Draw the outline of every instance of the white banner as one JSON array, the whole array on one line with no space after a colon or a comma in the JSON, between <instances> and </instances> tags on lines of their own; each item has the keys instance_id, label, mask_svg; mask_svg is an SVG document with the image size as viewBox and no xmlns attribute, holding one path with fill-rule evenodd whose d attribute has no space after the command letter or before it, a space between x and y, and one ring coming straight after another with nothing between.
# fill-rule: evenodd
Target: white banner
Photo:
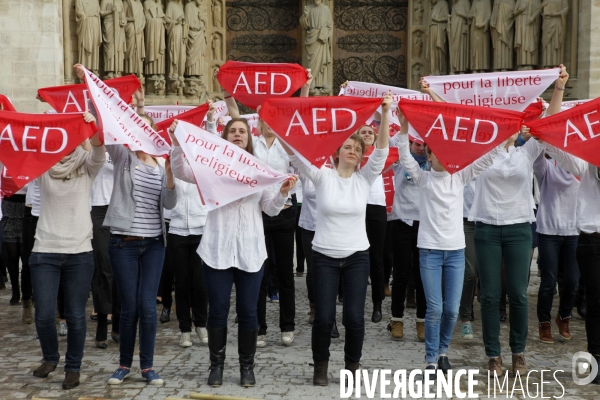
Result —
<instances>
[{"instance_id":1,"label":"white banner","mask_svg":"<svg viewBox=\"0 0 600 400\"><path fill-rule=\"evenodd\" d=\"M90 94L90 98L94 104L100 123L100 128L104 134L106 144L127 144L132 151L141 151L154 156L169 155L171 146L155 131L125 102L119 97L118 93L107 85L95 75L86 69L85 74L85 81Z\"/></svg>"},{"instance_id":2,"label":"white banner","mask_svg":"<svg viewBox=\"0 0 600 400\"><path fill-rule=\"evenodd\" d=\"M216 121L218 121L218 119L224 116L228 113L228 109L225 101L218 101L213 103L214 108L215 106L214 119ZM204 120L206 121L207 118L205 116Z\"/></svg>"},{"instance_id":3,"label":"white banner","mask_svg":"<svg viewBox=\"0 0 600 400\"><path fill-rule=\"evenodd\" d=\"M180 120L175 131L175 135L192 169L202 197L208 211L221 207L234 201L270 187L287 179L289 175L277 171L236 145L191 124L181 121Z\"/></svg>"},{"instance_id":4,"label":"white banner","mask_svg":"<svg viewBox=\"0 0 600 400\"><path fill-rule=\"evenodd\" d=\"M595 99L585 99L583 100L563 101L561 105L561 111L564 111L572 108L579 105L590 101Z\"/></svg>"},{"instance_id":5,"label":"white banner","mask_svg":"<svg viewBox=\"0 0 600 400\"><path fill-rule=\"evenodd\" d=\"M145 113L153 119L155 124L188 111L196 107L197 106L171 105L156 105L152 106L145 106L144 109Z\"/></svg>"},{"instance_id":6,"label":"white banner","mask_svg":"<svg viewBox=\"0 0 600 400\"><path fill-rule=\"evenodd\" d=\"M259 116L256 112L255 114L250 114L240 115L240 118L242 118L246 119L251 130L251 133L255 136L259 136L261 132L258 132L258 126ZM223 116L222 119L223 123L226 124L232 119L230 116Z\"/></svg>"},{"instance_id":7,"label":"white banner","mask_svg":"<svg viewBox=\"0 0 600 400\"><path fill-rule=\"evenodd\" d=\"M553 69L501 72L439 76L428 76L424 78L434 92L447 102L468 105L501 108L518 111L522 111L546 90L559 76L560 68Z\"/></svg>"}]
</instances>

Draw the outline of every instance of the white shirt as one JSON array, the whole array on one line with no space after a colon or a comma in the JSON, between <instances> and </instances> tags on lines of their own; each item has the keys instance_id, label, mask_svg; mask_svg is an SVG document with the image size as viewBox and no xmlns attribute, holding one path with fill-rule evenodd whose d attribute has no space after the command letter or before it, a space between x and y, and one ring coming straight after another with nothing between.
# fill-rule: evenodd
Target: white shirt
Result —
<instances>
[{"instance_id":1,"label":"white shirt","mask_svg":"<svg viewBox=\"0 0 600 400\"><path fill-rule=\"evenodd\" d=\"M290 167L290 163L288 155L277 138L276 137L270 147L267 146L266 139L262 135L258 137L252 135L253 145L253 152L255 157L264 162L273 168L283 173L288 174ZM292 205L291 198L293 191L290 191L288 199L286 202L287 205ZM274 191L278 191L281 185L277 184L271 189Z\"/></svg>"},{"instance_id":2,"label":"white shirt","mask_svg":"<svg viewBox=\"0 0 600 400\"><path fill-rule=\"evenodd\" d=\"M40 217L41 201L39 183L37 178L30 182L28 191L27 191L25 204L32 207L31 213L33 216Z\"/></svg>"},{"instance_id":3,"label":"white shirt","mask_svg":"<svg viewBox=\"0 0 600 400\"><path fill-rule=\"evenodd\" d=\"M299 173L299 178L298 183L303 182L303 201L298 224L301 228L314 232L316 228L317 204L316 195L316 191L312 181L303 174Z\"/></svg>"},{"instance_id":4,"label":"white shirt","mask_svg":"<svg viewBox=\"0 0 600 400\"><path fill-rule=\"evenodd\" d=\"M171 213L171 218L169 226L169 233L181 236L199 235L203 234L208 212L206 208L202 203L198 189L196 185L191 183L186 182L180 179L176 179L175 184L175 188L177 192L177 204Z\"/></svg>"},{"instance_id":5,"label":"white shirt","mask_svg":"<svg viewBox=\"0 0 600 400\"><path fill-rule=\"evenodd\" d=\"M382 206L386 207L384 184L382 175L378 175L375 181L371 187L368 197L367 204Z\"/></svg>"},{"instance_id":6,"label":"white shirt","mask_svg":"<svg viewBox=\"0 0 600 400\"><path fill-rule=\"evenodd\" d=\"M412 221L419 221L419 191L418 186L410 174L408 174L399 162L393 165L394 175L394 183L395 191L390 220L402 220L412 226ZM391 146L399 146L401 137L406 135L397 134L389 140Z\"/></svg>"},{"instance_id":7,"label":"white shirt","mask_svg":"<svg viewBox=\"0 0 600 400\"><path fill-rule=\"evenodd\" d=\"M105 206L109 205L112 193L114 181L113 175L114 171L112 160L107 151L106 156L106 162L101 169L93 183L91 195L91 206Z\"/></svg>"},{"instance_id":8,"label":"white shirt","mask_svg":"<svg viewBox=\"0 0 600 400\"><path fill-rule=\"evenodd\" d=\"M468 218L469 212L473 202L475 194L477 178L471 181L465 186L463 198L464 198L463 210L463 218Z\"/></svg>"},{"instance_id":9,"label":"white shirt","mask_svg":"<svg viewBox=\"0 0 600 400\"><path fill-rule=\"evenodd\" d=\"M233 267L248 272L258 272L267 257L265 242L261 209L269 216L274 216L278 214L285 204L286 199L278 192L268 189L243 198L214 210L208 212L203 237L197 252L205 263L211 268L221 270ZM191 183L195 181L191 167L184 161L183 152L180 146L173 146L172 155L172 167L175 177Z\"/></svg>"},{"instance_id":10,"label":"white shirt","mask_svg":"<svg viewBox=\"0 0 600 400\"><path fill-rule=\"evenodd\" d=\"M370 245L367 237L365 224L367 199L372 185L382 171L389 152L389 147L382 149L375 149L364 167L357 171L347 178L340 177L337 170L324 167L316 171L311 167L305 164L296 156L290 156L290 160L295 167L312 181L315 186L318 212L317 216L315 234L312 244L314 250L332 258L345 258L359 251L366 251Z\"/></svg>"},{"instance_id":11,"label":"white shirt","mask_svg":"<svg viewBox=\"0 0 600 400\"><path fill-rule=\"evenodd\" d=\"M595 166L550 145L545 143L546 150L551 157L556 160L559 166L565 170L579 177L581 181L580 182L577 201L577 227L581 232L588 233L600 233L600 180L598 167Z\"/></svg>"},{"instance_id":12,"label":"white shirt","mask_svg":"<svg viewBox=\"0 0 600 400\"><path fill-rule=\"evenodd\" d=\"M492 165L496 157L503 149L504 144L500 145L465 168L451 175L448 171L424 171L409 153L408 135L402 135L399 147L400 161L405 170L410 174L419 187L419 217L420 223L418 233L417 244L419 248L450 251L465 248L465 243L463 227L463 194L465 185Z\"/></svg>"},{"instance_id":13,"label":"white shirt","mask_svg":"<svg viewBox=\"0 0 600 400\"><path fill-rule=\"evenodd\" d=\"M536 140L531 139L524 145L517 148L513 146L499 154L490 168L486 169L478 180L474 200L468 216L470 221L479 221L488 224L501 226L535 221L534 209L535 205L532 193L532 167L533 163L543 149Z\"/></svg>"}]
</instances>

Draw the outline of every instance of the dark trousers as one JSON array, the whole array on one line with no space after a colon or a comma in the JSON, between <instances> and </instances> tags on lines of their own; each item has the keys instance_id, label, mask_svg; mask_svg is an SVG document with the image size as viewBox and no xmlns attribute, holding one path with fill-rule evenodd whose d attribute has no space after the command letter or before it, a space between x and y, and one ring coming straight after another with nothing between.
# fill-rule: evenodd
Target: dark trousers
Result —
<instances>
[{"instance_id":1,"label":"dark trousers","mask_svg":"<svg viewBox=\"0 0 600 400\"><path fill-rule=\"evenodd\" d=\"M562 319L571 316L574 305L578 287L580 275L576 255L579 236L562 236L538 234L538 244L540 256L541 281L538 293L537 314L539 322L551 322L551 312L555 288L560 273L561 279L559 308L558 313Z\"/></svg>"},{"instance_id":2,"label":"dark trousers","mask_svg":"<svg viewBox=\"0 0 600 400\"><path fill-rule=\"evenodd\" d=\"M170 251L175 278L175 289L176 311L179 324L179 328L181 332L191 332L192 328L192 321L196 327L206 327L208 311L208 298L202 260L197 252L202 236L200 235L181 236L173 234L168 234L168 247Z\"/></svg>"},{"instance_id":3,"label":"dark trousers","mask_svg":"<svg viewBox=\"0 0 600 400\"><path fill-rule=\"evenodd\" d=\"M389 283L391 275L393 264L393 248L395 245L392 229L393 225L393 221L388 221L386 224L386 232L384 242L383 258L384 274L384 285Z\"/></svg>"},{"instance_id":4,"label":"dark trousers","mask_svg":"<svg viewBox=\"0 0 600 400\"><path fill-rule=\"evenodd\" d=\"M304 254L306 255L306 262L307 268L306 281L309 303L314 304L313 272L312 269L312 241L316 232L300 228L302 237L302 246L304 250Z\"/></svg>"},{"instance_id":5,"label":"dark trousers","mask_svg":"<svg viewBox=\"0 0 600 400\"><path fill-rule=\"evenodd\" d=\"M395 318L404 318L404 305L406 297L406 290L412 273L415 285L416 293L416 302L417 308L416 317L420 319L424 319L426 315L427 306L421 278L419 256L419 251L417 247L417 241L419 222L414 220L412 227L400 220L394 220L392 226L395 245L393 249L393 259L394 263L393 270L392 297L392 316Z\"/></svg>"},{"instance_id":6,"label":"dark trousers","mask_svg":"<svg viewBox=\"0 0 600 400\"><path fill-rule=\"evenodd\" d=\"M117 235L111 235L109 246L109 251L113 273L118 288L121 301L120 340L120 366L131 367L133 360L137 327L139 321L139 349L140 369L152 368L157 328L156 300L165 254L165 249L162 235L137 241L131 241L125 242L123 238Z\"/></svg>"},{"instance_id":7,"label":"dark trousers","mask_svg":"<svg viewBox=\"0 0 600 400\"><path fill-rule=\"evenodd\" d=\"M297 210L296 214L295 237L296 264L296 272L303 272L305 271L304 267L306 256L303 246L302 241L302 228L298 226L302 206L299 204L296 206Z\"/></svg>"},{"instance_id":8,"label":"dark trousers","mask_svg":"<svg viewBox=\"0 0 600 400\"><path fill-rule=\"evenodd\" d=\"M59 285L62 276L65 293L65 316L68 328L67 347L65 358L65 371L79 371L83 355L86 333L86 305L94 268L92 251L75 254L45 253L32 253L30 260L31 274L31 280L36 295L35 316L35 324L43 355L43 360L57 366L60 358L58 340L55 324L55 314Z\"/></svg>"},{"instance_id":9,"label":"dark trousers","mask_svg":"<svg viewBox=\"0 0 600 400\"><path fill-rule=\"evenodd\" d=\"M366 211L366 230L370 246L369 250L370 260L370 272L372 295L372 300L374 304L381 304L385 298L384 287L384 274L383 257L387 219L386 207L377 205L367 204Z\"/></svg>"},{"instance_id":10,"label":"dark trousers","mask_svg":"<svg viewBox=\"0 0 600 400\"><path fill-rule=\"evenodd\" d=\"M167 246L164 259L160 283L158 293L157 295L161 297L163 306L163 308L167 309L171 309L173 300L172 292L173 292L175 281L175 277L172 262L173 257L171 253L171 249ZM168 233L169 226L169 222L166 222L165 227Z\"/></svg>"},{"instance_id":11,"label":"dark trousers","mask_svg":"<svg viewBox=\"0 0 600 400\"><path fill-rule=\"evenodd\" d=\"M293 261L294 253L294 238L296 218L296 208L292 206L283 210L276 217L270 217L263 213L263 220L266 246L269 258L265 264L265 269L257 304L259 328L258 335L265 335L267 330L266 313L266 300L269 283L269 268L275 268L279 284L279 325L281 332L290 332L295 330L295 290Z\"/></svg>"},{"instance_id":12,"label":"dark trousers","mask_svg":"<svg viewBox=\"0 0 600 400\"><path fill-rule=\"evenodd\" d=\"M474 239L475 223L465 218L463 226L466 246L465 251L465 266L463 286L463 290L460 303L459 313L462 322L470 322L473 309L473 304L474 296L477 285L477 262Z\"/></svg>"},{"instance_id":13,"label":"dark trousers","mask_svg":"<svg viewBox=\"0 0 600 400\"><path fill-rule=\"evenodd\" d=\"M313 360L318 361L329 360L330 356L331 331L335 322L336 308L336 296L341 278L344 289L343 316L343 324L345 328L345 360L351 362L359 362L361 358L365 331L364 311L369 273L369 251L357 252L346 258L339 259L329 257L313 250L313 279L315 302L315 317L312 329L312 342Z\"/></svg>"},{"instance_id":14,"label":"dark trousers","mask_svg":"<svg viewBox=\"0 0 600 400\"><path fill-rule=\"evenodd\" d=\"M600 234L596 233L592 234L587 234L582 232L579 237L577 252L577 260L586 290L587 298L586 331L588 344L588 352L596 356L600 355L600 256Z\"/></svg>"},{"instance_id":15,"label":"dark trousers","mask_svg":"<svg viewBox=\"0 0 600 400\"><path fill-rule=\"evenodd\" d=\"M22 248L23 253L21 271L21 284L22 300L27 300L32 298L32 288L29 261L34 245L36 229L38 220L38 217L31 215L31 207L25 206L24 210Z\"/></svg>"},{"instance_id":16,"label":"dark trousers","mask_svg":"<svg viewBox=\"0 0 600 400\"><path fill-rule=\"evenodd\" d=\"M257 311L256 307L261 285L264 275L264 265L259 271L252 273L243 271L233 267L223 270L219 270L212 268L208 265L204 263L204 272L208 295L208 300L210 304L207 323L207 327L219 329L227 327L227 320L230 308L232 287L235 283L236 291L236 311L240 330L251 331L256 330L258 325Z\"/></svg>"}]
</instances>

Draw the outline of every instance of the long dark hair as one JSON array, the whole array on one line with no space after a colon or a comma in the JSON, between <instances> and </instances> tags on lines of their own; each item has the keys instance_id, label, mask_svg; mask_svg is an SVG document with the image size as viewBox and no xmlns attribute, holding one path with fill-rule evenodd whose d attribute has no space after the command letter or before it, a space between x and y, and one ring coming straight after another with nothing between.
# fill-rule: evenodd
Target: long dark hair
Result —
<instances>
[{"instance_id":1,"label":"long dark hair","mask_svg":"<svg viewBox=\"0 0 600 400\"><path fill-rule=\"evenodd\" d=\"M253 150L252 135L250 127L247 120L244 118L232 118L226 125L223 131L222 136L223 140L228 140L229 129L231 128L232 124L236 122L240 122L244 123L247 129L248 136L248 140L247 145L245 149L247 152L253 155Z\"/></svg>"}]
</instances>

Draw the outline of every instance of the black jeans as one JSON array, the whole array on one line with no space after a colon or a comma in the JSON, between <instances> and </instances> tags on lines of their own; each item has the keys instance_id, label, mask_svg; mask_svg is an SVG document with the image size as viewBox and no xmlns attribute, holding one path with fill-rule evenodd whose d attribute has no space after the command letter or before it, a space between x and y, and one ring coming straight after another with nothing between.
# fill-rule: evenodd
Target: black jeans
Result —
<instances>
[{"instance_id":1,"label":"black jeans","mask_svg":"<svg viewBox=\"0 0 600 400\"><path fill-rule=\"evenodd\" d=\"M370 245L369 251L370 259L370 271L372 295L372 300L374 304L381 304L385 298L384 287L384 272L383 257L387 220L386 206L367 204L366 211L366 229L368 238Z\"/></svg>"},{"instance_id":2,"label":"black jeans","mask_svg":"<svg viewBox=\"0 0 600 400\"><path fill-rule=\"evenodd\" d=\"M329 360L330 356L331 331L335 322L336 308L336 296L340 279L344 288L343 317L343 324L345 328L345 360L351 362L359 362L361 358L365 331L364 310L369 272L369 251L357 252L345 258L332 258L313 250L313 279L315 302L315 317L312 329L312 342L313 360L318 361Z\"/></svg>"},{"instance_id":3,"label":"black jeans","mask_svg":"<svg viewBox=\"0 0 600 400\"><path fill-rule=\"evenodd\" d=\"M550 322L554 292L559 275L559 270L562 279L560 285L560 298L558 314L563 318L570 317L572 314L578 287L580 275L576 256L577 246L579 236L563 236L538 234L538 243L540 258L541 281L538 293L537 314L539 322Z\"/></svg>"},{"instance_id":4,"label":"black jeans","mask_svg":"<svg viewBox=\"0 0 600 400\"><path fill-rule=\"evenodd\" d=\"M259 328L258 335L265 335L267 330L266 315L266 300L269 283L269 268L275 267L279 284L279 308L280 312L279 325L281 332L293 332L295 328L295 290L293 261L294 255L294 238L296 219L296 208L292 206L283 210L276 217L270 217L263 213L263 220L266 246L269 259L266 263L257 305Z\"/></svg>"},{"instance_id":5,"label":"black jeans","mask_svg":"<svg viewBox=\"0 0 600 400\"><path fill-rule=\"evenodd\" d=\"M309 303L314 305L314 290L313 286L312 255L312 241L316 232L300 228L301 232L302 244L303 249L306 256L306 262L307 268L306 281Z\"/></svg>"},{"instance_id":6,"label":"black jeans","mask_svg":"<svg viewBox=\"0 0 600 400\"><path fill-rule=\"evenodd\" d=\"M416 290L417 318L424 319L426 314L427 306L423 286L421 281L419 255L419 251L417 247L417 241L419 222L414 220L412 227L400 220L393 220L393 235L396 244L393 249L393 260L394 264L393 269L392 298L392 316L396 318L403 318L404 314L404 304L406 297L406 291L411 274L413 275Z\"/></svg>"},{"instance_id":7,"label":"black jeans","mask_svg":"<svg viewBox=\"0 0 600 400\"><path fill-rule=\"evenodd\" d=\"M173 267L175 279L175 290L176 310L177 318L179 322L179 328L181 332L191 332L192 324L192 320L196 327L206 327L206 323L208 314L208 298L203 266L203 262L197 252L202 236L200 235L181 236L168 233L168 248L170 248L171 262Z\"/></svg>"},{"instance_id":8,"label":"black jeans","mask_svg":"<svg viewBox=\"0 0 600 400\"><path fill-rule=\"evenodd\" d=\"M29 264L29 259L33 249L37 224L39 217L34 216L31 214L32 208L25 206L23 224L23 242L22 247L23 254L21 272L21 282L22 300L27 300L32 298L32 291L31 276Z\"/></svg>"},{"instance_id":9,"label":"black jeans","mask_svg":"<svg viewBox=\"0 0 600 400\"><path fill-rule=\"evenodd\" d=\"M173 300L172 293L174 286L174 282L175 278L172 264L172 260L171 249L167 246L164 260L160 283L158 292L158 296L162 299L163 308L167 309L171 309ZM165 227L168 233L169 223L170 222L166 221Z\"/></svg>"},{"instance_id":10,"label":"black jeans","mask_svg":"<svg viewBox=\"0 0 600 400\"><path fill-rule=\"evenodd\" d=\"M594 355L600 355L600 289L600 250L600 234L596 233L592 234L588 234L581 232L579 238L577 252L577 259L587 294L586 330L588 343L588 352Z\"/></svg>"},{"instance_id":11,"label":"black jeans","mask_svg":"<svg viewBox=\"0 0 600 400\"><path fill-rule=\"evenodd\" d=\"M384 274L383 278L384 280L384 285L389 283L391 275L393 264L393 252L394 242L392 229L393 221L388 221L386 224L386 230L384 242L383 258Z\"/></svg>"},{"instance_id":12,"label":"black jeans","mask_svg":"<svg viewBox=\"0 0 600 400\"><path fill-rule=\"evenodd\" d=\"M296 261L296 272L303 272L305 271L304 267L306 256L303 246L302 241L302 228L298 226L301 210L301 203L296 206L297 210L296 216L295 235L295 239Z\"/></svg>"}]
</instances>

